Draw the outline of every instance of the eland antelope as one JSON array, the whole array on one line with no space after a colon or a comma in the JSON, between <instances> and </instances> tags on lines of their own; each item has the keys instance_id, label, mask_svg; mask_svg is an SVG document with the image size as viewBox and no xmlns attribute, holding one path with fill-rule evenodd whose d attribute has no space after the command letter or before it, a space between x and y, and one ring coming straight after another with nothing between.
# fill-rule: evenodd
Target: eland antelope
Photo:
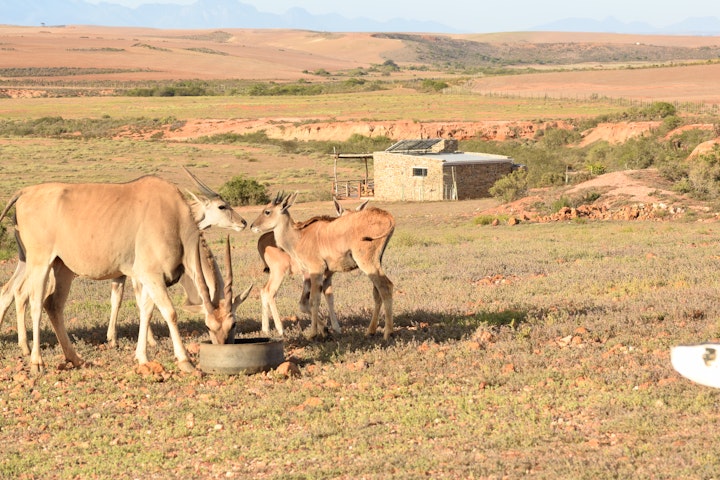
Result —
<instances>
[{"instance_id":1,"label":"eland antelope","mask_svg":"<svg viewBox=\"0 0 720 480\"><path fill-rule=\"evenodd\" d=\"M285 196L279 193L263 210L251 225L252 231L258 233L273 232L278 246L288 253L310 280L310 297L309 301L311 321L308 337L325 336L324 328L320 328L318 317L319 301L325 278L331 277L334 272L346 272L358 268L368 276L373 284L373 297L375 305L371 322L367 330L367 335L374 335L377 329L380 311L383 306L385 315L384 337L387 341L393 330L392 303L393 285L383 271L381 262L384 251L394 231L395 223L393 216L386 211L373 207L326 222L320 221L294 222L289 212L298 193Z\"/></svg>"},{"instance_id":2,"label":"eland antelope","mask_svg":"<svg viewBox=\"0 0 720 480\"><path fill-rule=\"evenodd\" d=\"M231 282L224 286L225 298L212 301L202 266L203 244L200 231L189 206L176 186L157 177L145 176L131 182L120 184L87 183L83 184L47 183L23 188L12 197L0 215L0 220L6 216L10 208L15 205L14 223L20 258L26 265L20 288L29 301L33 326L33 340L30 358L32 372L40 372L44 367L40 352L39 334L41 313L44 306L67 361L78 367L83 362L75 351L65 328L63 311L72 281L76 275L98 280L128 277L132 279L140 314L140 330L135 356L139 363L146 363L147 328L153 305L157 306L168 326L176 359L182 371L194 370L181 339L177 324L177 316L167 291L167 286L177 282L184 272L192 279L200 295L212 343L225 343L227 339L234 340L234 302L242 302L242 295L232 298ZM54 290L46 296L50 272L54 280Z\"/></svg>"},{"instance_id":3,"label":"eland antelope","mask_svg":"<svg viewBox=\"0 0 720 480\"><path fill-rule=\"evenodd\" d=\"M271 314L276 329L280 335L283 335L283 327L276 303L277 293L286 275L293 275L303 272L296 261L282 249L278 247L275 239L274 232L270 231L260 235L257 246L259 254L265 265L265 269L269 274L268 280L261 290L261 301L262 309L261 324L262 332L270 333L269 318ZM337 333L342 333L334 309L334 299L332 291L331 273L326 271L326 276L323 282L322 291L328 306L328 312L333 330ZM310 279L304 274L303 289L299 305L302 313L310 313L309 303L310 289ZM337 217L354 212L345 210L337 200L333 199L335 209ZM313 217L309 222L320 221L333 221L335 217ZM368 199L355 208L355 212L363 210L369 201Z\"/></svg>"},{"instance_id":4,"label":"eland antelope","mask_svg":"<svg viewBox=\"0 0 720 480\"><path fill-rule=\"evenodd\" d=\"M182 167L185 172L202 193L198 196L187 190L190 197L188 201L194 219L200 229L204 230L212 226L238 231L242 231L248 223L234 210L230 204L186 168ZM19 261L15 271L8 282L4 285L0 293L0 324L2 324L6 312L11 303L16 299L16 315L17 321L18 343L24 355L30 355L30 350L27 341L27 333L25 323L25 312L27 297L23 300L18 301L25 271L25 261ZM106 336L108 344L112 347L117 347L117 319L124 291L125 275L111 280L111 312ZM193 280L184 275L179 280L186 293L186 300L183 306L186 310L196 313L201 310L201 300L194 286ZM151 345L156 344L151 330L148 330L148 340ZM53 276L50 276L50 283L48 287L48 294L54 290Z\"/></svg>"}]
</instances>

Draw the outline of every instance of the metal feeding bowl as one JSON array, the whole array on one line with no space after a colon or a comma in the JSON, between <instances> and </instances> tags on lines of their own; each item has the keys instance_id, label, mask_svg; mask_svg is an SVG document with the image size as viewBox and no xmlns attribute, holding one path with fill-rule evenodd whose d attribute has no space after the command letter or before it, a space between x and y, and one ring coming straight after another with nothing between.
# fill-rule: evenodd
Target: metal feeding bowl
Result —
<instances>
[{"instance_id":1,"label":"metal feeding bowl","mask_svg":"<svg viewBox=\"0 0 720 480\"><path fill-rule=\"evenodd\" d=\"M274 369L284 362L284 350L283 341L262 337L260 338L236 338L235 343L218 345L206 342L200 344L198 367L201 371L208 373L227 374L253 374Z\"/></svg>"}]
</instances>

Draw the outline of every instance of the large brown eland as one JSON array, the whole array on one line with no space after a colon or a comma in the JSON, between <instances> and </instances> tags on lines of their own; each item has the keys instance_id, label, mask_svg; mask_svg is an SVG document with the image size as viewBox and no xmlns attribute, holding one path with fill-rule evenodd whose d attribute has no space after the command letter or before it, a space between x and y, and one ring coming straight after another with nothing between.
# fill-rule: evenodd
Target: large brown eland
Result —
<instances>
[{"instance_id":1,"label":"large brown eland","mask_svg":"<svg viewBox=\"0 0 720 480\"><path fill-rule=\"evenodd\" d=\"M31 352L31 370L38 373L44 367L40 352L39 332L42 307L47 312L67 361L78 367L83 362L75 351L65 329L63 312L71 284L76 275L98 280L115 279L126 276L132 279L140 312L140 330L135 358L141 363L146 363L147 327L154 303L168 325L178 366L184 371L194 370L182 343L177 325L177 316L166 289L186 272L193 280L201 297L211 341L216 344L234 339L234 318L232 306L232 293L214 304L202 271L201 258L203 248L200 231L185 200L177 187L157 177L147 176L125 184L105 184L99 183L77 184L49 183L23 188L14 195L0 214L0 221L15 204L15 227L21 261L26 263L21 289L28 296L33 324L33 344ZM50 272L54 280L54 291L45 297Z\"/></svg>"},{"instance_id":2,"label":"large brown eland","mask_svg":"<svg viewBox=\"0 0 720 480\"><path fill-rule=\"evenodd\" d=\"M284 333L282 321L278 311L276 301L277 293L284 279L288 275L302 274L301 268L284 250L278 247L275 239L274 232L270 231L261 235L258 241L257 248L261 258L269 275L268 280L261 290L261 303L262 307L261 326L263 332L270 334L269 317L272 316L275 328L280 335ZM342 331L337 319L334 309L334 298L332 290L331 273L327 271L323 284L322 291L326 301L333 330L338 334ZM310 281L308 275L304 275L303 288L299 305L302 313L310 313L309 303L310 287ZM337 217L352 213L353 210L347 210L334 198L334 205ZM333 221L334 217L313 217L309 222L320 221ZM364 209L369 199L357 206L354 211L360 211Z\"/></svg>"},{"instance_id":3,"label":"large brown eland","mask_svg":"<svg viewBox=\"0 0 720 480\"><path fill-rule=\"evenodd\" d=\"M297 196L297 192L286 196L280 193L263 210L251 225L251 230L257 233L273 232L277 245L288 253L310 280L310 304L311 325L308 334L309 338L325 336L325 329L319 325L318 311L324 280L335 272L346 272L358 268L368 276L373 284L373 297L375 305L371 322L367 330L367 335L374 335L377 329L380 311L383 306L385 315L384 338L388 339L393 330L392 301L393 284L385 274L381 264L384 251L394 231L395 221L390 213L375 207L371 207L350 215L340 217L332 221L311 221L299 223L294 222L289 211Z\"/></svg>"},{"instance_id":4,"label":"large brown eland","mask_svg":"<svg viewBox=\"0 0 720 480\"><path fill-rule=\"evenodd\" d=\"M184 171L202 193L198 196L187 190L190 197L188 201L194 219L198 226L202 230L215 226L236 231L242 231L248 223L233 209L230 204L186 168L182 167ZM7 310L15 298L18 339L18 343L24 355L30 355L30 350L27 341L27 332L25 324L25 315L26 301L18 300L20 287L23 283L25 271L25 261L19 261L15 271L9 280L0 291L0 326L3 321ZM124 291L126 276L122 276L111 280L111 310L107 333L107 342L112 347L117 347L117 319ZM184 308L190 311L197 312L202 309L201 300L195 288L193 280L183 273L180 282L186 292L186 300ZM47 291L48 296L54 289L54 277L50 275L50 280ZM151 330L148 330L148 340L151 345L156 344Z\"/></svg>"}]
</instances>

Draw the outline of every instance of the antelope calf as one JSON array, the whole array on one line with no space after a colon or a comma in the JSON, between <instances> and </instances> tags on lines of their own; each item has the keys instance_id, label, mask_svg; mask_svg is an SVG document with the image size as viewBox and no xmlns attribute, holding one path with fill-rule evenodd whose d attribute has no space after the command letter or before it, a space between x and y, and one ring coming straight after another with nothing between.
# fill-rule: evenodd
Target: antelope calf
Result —
<instances>
[{"instance_id":1,"label":"antelope calf","mask_svg":"<svg viewBox=\"0 0 720 480\"><path fill-rule=\"evenodd\" d=\"M346 272L358 268L368 276L373 284L373 297L375 305L371 322L367 330L367 335L374 335L377 330L380 312L383 307L385 315L384 337L387 341L393 330L392 299L393 285L382 269L382 256L395 228L394 218L389 212L373 207L329 221L312 220L300 223L294 222L289 212L298 193L285 196L279 193L263 210L251 225L252 232L260 233L273 232L277 246L286 251L310 280L310 296L309 300L311 323L308 337L325 337L325 331L319 324L318 313L320 298L324 283L336 272Z\"/></svg>"},{"instance_id":2,"label":"antelope calf","mask_svg":"<svg viewBox=\"0 0 720 480\"><path fill-rule=\"evenodd\" d=\"M276 303L277 293L286 275L302 274L300 267L287 252L278 247L275 238L273 231L262 234L258 241L257 247L259 254L265 265L265 269L269 274L268 280L261 290L262 318L261 322L262 332L270 333L269 317L272 316L275 327L279 334L283 335L283 327ZM338 322L334 309L334 298L332 290L331 274L325 276L322 289L328 308L328 313L333 330L339 334L342 330ZM304 278L301 298L299 303L302 313L310 313L309 303L310 291L310 281L308 276L303 274ZM358 212L364 209L369 200L365 201L353 210L345 210L338 201L333 199L335 210L337 217ZM315 217L308 222L321 221L334 221L333 217Z\"/></svg>"}]
</instances>

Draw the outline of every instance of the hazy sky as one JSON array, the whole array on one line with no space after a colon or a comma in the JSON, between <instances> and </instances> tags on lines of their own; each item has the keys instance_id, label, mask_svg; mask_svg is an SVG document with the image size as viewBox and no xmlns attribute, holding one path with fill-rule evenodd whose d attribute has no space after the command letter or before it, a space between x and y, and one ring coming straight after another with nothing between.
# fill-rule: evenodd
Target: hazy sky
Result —
<instances>
[{"instance_id":1,"label":"hazy sky","mask_svg":"<svg viewBox=\"0 0 720 480\"><path fill-rule=\"evenodd\" d=\"M238 0L242 3L252 5L261 12L282 13L293 7L300 7L313 14L336 13L348 18L363 17L381 21L397 18L406 18L414 20L433 20L459 30L475 32L490 31L517 31L562 19L575 17L602 20L608 17L613 17L622 22L642 22L661 28L691 17L720 17L720 2L716 0L589 0L505 0L498 1L476 0L413 1L405 0ZM87 0L93 3L107 2L133 7L146 3L162 3L191 4L196 0Z\"/></svg>"}]
</instances>

